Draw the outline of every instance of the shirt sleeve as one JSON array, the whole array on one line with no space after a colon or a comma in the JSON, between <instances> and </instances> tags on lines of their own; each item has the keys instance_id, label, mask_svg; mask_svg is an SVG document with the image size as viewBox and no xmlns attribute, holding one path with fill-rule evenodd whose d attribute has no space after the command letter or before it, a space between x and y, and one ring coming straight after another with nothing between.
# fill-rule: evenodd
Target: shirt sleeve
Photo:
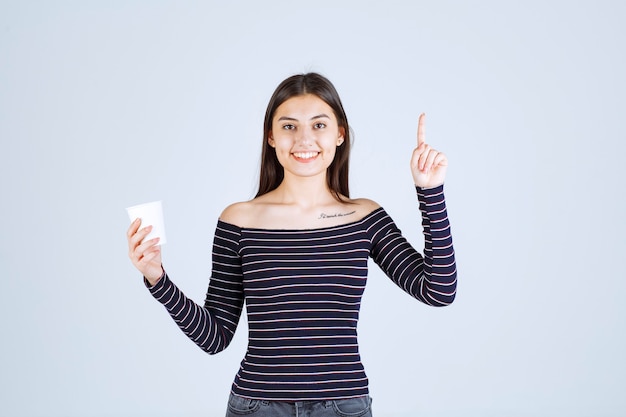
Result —
<instances>
[{"instance_id":1,"label":"shirt sleeve","mask_svg":"<svg viewBox=\"0 0 626 417\"><path fill-rule=\"evenodd\" d=\"M372 244L370 256L393 281L397 285L413 297L429 305L436 306L445 306L452 303L456 295L457 271L450 227L442 186L430 189L416 188L422 220L423 232L425 239L424 252L423 256L405 239L391 218L385 213L370 226L370 236Z\"/></svg>"},{"instance_id":2,"label":"shirt sleeve","mask_svg":"<svg viewBox=\"0 0 626 417\"><path fill-rule=\"evenodd\" d=\"M227 347L231 342L241 315L244 301L243 290L241 260L238 251L240 234L240 229L233 225L218 221L213 244L213 253L212 272L204 306L200 306L186 296L169 278L166 273L153 287L148 287L151 294L163 305L182 331L197 345L203 350L210 354L218 353Z\"/></svg>"}]
</instances>

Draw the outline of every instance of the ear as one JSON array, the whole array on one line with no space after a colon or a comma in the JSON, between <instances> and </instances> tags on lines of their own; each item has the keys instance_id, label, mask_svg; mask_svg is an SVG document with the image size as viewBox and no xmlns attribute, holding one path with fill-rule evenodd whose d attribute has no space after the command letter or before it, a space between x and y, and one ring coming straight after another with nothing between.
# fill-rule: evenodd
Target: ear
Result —
<instances>
[{"instance_id":1,"label":"ear","mask_svg":"<svg viewBox=\"0 0 626 417\"><path fill-rule=\"evenodd\" d=\"M270 135L268 137L268 143L273 149L275 146L275 142L270 132Z\"/></svg>"},{"instance_id":2,"label":"ear","mask_svg":"<svg viewBox=\"0 0 626 417\"><path fill-rule=\"evenodd\" d=\"M337 139L337 146L341 146L344 142L344 136L345 132L344 128L340 128L339 131L339 135Z\"/></svg>"}]
</instances>

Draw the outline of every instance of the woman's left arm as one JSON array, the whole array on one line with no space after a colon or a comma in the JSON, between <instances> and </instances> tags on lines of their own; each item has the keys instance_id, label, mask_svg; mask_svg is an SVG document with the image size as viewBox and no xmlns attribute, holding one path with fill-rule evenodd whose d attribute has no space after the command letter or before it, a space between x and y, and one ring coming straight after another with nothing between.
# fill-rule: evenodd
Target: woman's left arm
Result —
<instances>
[{"instance_id":1,"label":"woman's left arm","mask_svg":"<svg viewBox=\"0 0 626 417\"><path fill-rule=\"evenodd\" d=\"M443 185L433 188L424 189L416 187L421 215L425 242L423 255L418 252L406 239L390 217L383 211L371 220L371 225L368 229L371 243L370 255L374 261L396 285L415 298L431 306L446 306L452 303L456 297L457 274L454 250L443 190Z\"/></svg>"},{"instance_id":2,"label":"woman's left arm","mask_svg":"<svg viewBox=\"0 0 626 417\"><path fill-rule=\"evenodd\" d=\"M372 231L372 258L391 279L408 293L427 304L435 306L446 306L453 302L456 294L457 276L455 256L443 188L448 161L444 154L433 149L425 142L424 114L419 116L417 142L417 147L413 152L411 160L411 169L417 192L425 241L423 257L405 238L388 215L378 223L379 229Z\"/></svg>"}]
</instances>

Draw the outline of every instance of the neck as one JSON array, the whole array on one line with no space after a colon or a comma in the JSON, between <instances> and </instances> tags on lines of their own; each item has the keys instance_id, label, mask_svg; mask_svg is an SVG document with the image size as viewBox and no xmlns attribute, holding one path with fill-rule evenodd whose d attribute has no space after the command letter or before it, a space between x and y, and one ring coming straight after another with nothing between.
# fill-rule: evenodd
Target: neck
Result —
<instances>
[{"instance_id":1,"label":"neck","mask_svg":"<svg viewBox=\"0 0 626 417\"><path fill-rule=\"evenodd\" d=\"M304 208L314 207L318 205L327 204L332 201L336 201L332 193L327 186L325 176L315 177L296 177L286 176L276 191L283 204L291 204L300 206Z\"/></svg>"}]
</instances>

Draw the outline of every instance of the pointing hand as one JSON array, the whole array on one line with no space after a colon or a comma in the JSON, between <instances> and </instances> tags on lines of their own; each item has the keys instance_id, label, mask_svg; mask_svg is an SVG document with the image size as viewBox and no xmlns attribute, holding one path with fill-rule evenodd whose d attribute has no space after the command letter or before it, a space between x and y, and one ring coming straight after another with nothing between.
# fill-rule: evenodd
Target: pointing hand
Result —
<instances>
[{"instance_id":1,"label":"pointing hand","mask_svg":"<svg viewBox=\"0 0 626 417\"><path fill-rule=\"evenodd\" d=\"M414 149L411 160L411 170L415 185L421 188L433 188L444 183L448 162L447 157L442 153L430 147L425 140L425 115L423 112L419 117L417 135L417 147Z\"/></svg>"}]
</instances>

